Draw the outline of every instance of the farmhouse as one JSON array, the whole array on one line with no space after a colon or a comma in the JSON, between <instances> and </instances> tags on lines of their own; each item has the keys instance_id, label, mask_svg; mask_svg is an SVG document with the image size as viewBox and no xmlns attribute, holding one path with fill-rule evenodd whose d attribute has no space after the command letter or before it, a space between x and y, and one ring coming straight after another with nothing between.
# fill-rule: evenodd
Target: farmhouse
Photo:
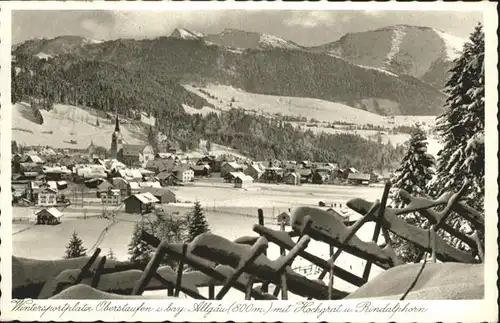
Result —
<instances>
[{"instance_id":1,"label":"farmhouse","mask_svg":"<svg viewBox=\"0 0 500 323\"><path fill-rule=\"evenodd\" d=\"M150 213L154 210L155 204L159 202L159 200L149 192L145 192L147 193L143 193L135 194L131 195L125 199L125 211L128 213L132 213L145 214Z\"/></svg>"},{"instance_id":2,"label":"farmhouse","mask_svg":"<svg viewBox=\"0 0 500 323\"><path fill-rule=\"evenodd\" d=\"M329 178L329 177L328 173L321 171L315 171L313 174L312 179L312 183L317 184L323 184L328 182Z\"/></svg>"},{"instance_id":3,"label":"farmhouse","mask_svg":"<svg viewBox=\"0 0 500 323\"><path fill-rule=\"evenodd\" d=\"M355 174L359 173L359 171L353 167L349 167L351 168L348 168L344 170L343 170L342 174L344 178L344 179L348 179L350 173Z\"/></svg>"},{"instance_id":4,"label":"farmhouse","mask_svg":"<svg viewBox=\"0 0 500 323\"><path fill-rule=\"evenodd\" d=\"M173 186L177 184L177 178L173 173L165 172L162 172L156 175L156 177L162 186Z\"/></svg>"},{"instance_id":5,"label":"farmhouse","mask_svg":"<svg viewBox=\"0 0 500 323\"><path fill-rule=\"evenodd\" d=\"M175 203L176 201L176 195L170 190L166 188L154 188L150 187L152 188L141 188L140 191L142 193L149 193L153 195L153 196L157 198L160 204Z\"/></svg>"},{"instance_id":6,"label":"farmhouse","mask_svg":"<svg viewBox=\"0 0 500 323\"><path fill-rule=\"evenodd\" d=\"M165 171L172 171L175 166L175 160L171 159L154 159L156 160L151 160L146 163L146 169L155 172L155 173Z\"/></svg>"},{"instance_id":7,"label":"farmhouse","mask_svg":"<svg viewBox=\"0 0 500 323\"><path fill-rule=\"evenodd\" d=\"M42 206L49 206L56 205L57 203L57 189L55 189L51 187L47 184L43 184L39 186L37 194L37 205Z\"/></svg>"},{"instance_id":8,"label":"farmhouse","mask_svg":"<svg viewBox=\"0 0 500 323\"><path fill-rule=\"evenodd\" d=\"M283 182L286 184L293 185L299 185L300 183L300 175L294 172L290 173L289 173L283 178Z\"/></svg>"},{"instance_id":9,"label":"farmhouse","mask_svg":"<svg viewBox=\"0 0 500 323\"><path fill-rule=\"evenodd\" d=\"M128 181L122 178L118 177L114 177L113 179L112 177L112 183L114 188L119 190L121 191L123 195L128 189L128 185L129 185Z\"/></svg>"},{"instance_id":10,"label":"farmhouse","mask_svg":"<svg viewBox=\"0 0 500 323\"><path fill-rule=\"evenodd\" d=\"M102 204L107 205L120 205L121 203L121 194L120 190L116 189L111 189L111 188L106 191L100 193L100 196Z\"/></svg>"},{"instance_id":11,"label":"farmhouse","mask_svg":"<svg viewBox=\"0 0 500 323\"><path fill-rule=\"evenodd\" d=\"M234 187L237 188L247 188L251 187L253 182L253 178L250 176L240 173L241 175L236 176L234 180Z\"/></svg>"},{"instance_id":12,"label":"farmhouse","mask_svg":"<svg viewBox=\"0 0 500 323\"><path fill-rule=\"evenodd\" d=\"M133 145L125 144L118 153L118 160L130 167L135 166L142 166L146 164L150 160L154 159L154 154L153 147L149 145Z\"/></svg>"},{"instance_id":13,"label":"farmhouse","mask_svg":"<svg viewBox=\"0 0 500 323\"><path fill-rule=\"evenodd\" d=\"M177 166L173 169L172 173L175 174L176 178L177 178L182 182L190 182L194 180L194 171L188 167L183 165L181 166Z\"/></svg>"},{"instance_id":14,"label":"farmhouse","mask_svg":"<svg viewBox=\"0 0 500 323\"><path fill-rule=\"evenodd\" d=\"M253 163L246 168L243 173L246 175L251 176L254 180L258 180L264 173L265 171L261 164L257 163Z\"/></svg>"},{"instance_id":15,"label":"farmhouse","mask_svg":"<svg viewBox=\"0 0 500 323\"><path fill-rule=\"evenodd\" d=\"M300 176L300 182L303 183L308 183L312 176L312 172L311 169L298 169L297 172Z\"/></svg>"},{"instance_id":16,"label":"farmhouse","mask_svg":"<svg viewBox=\"0 0 500 323\"><path fill-rule=\"evenodd\" d=\"M243 172L244 168L244 166L239 164L235 162L226 162L221 165L220 174L221 177L224 178L230 173L233 172Z\"/></svg>"},{"instance_id":17,"label":"farmhouse","mask_svg":"<svg viewBox=\"0 0 500 323\"><path fill-rule=\"evenodd\" d=\"M195 176L210 176L211 174L211 167L207 164L203 164L205 165L197 165L191 166L192 171L193 169L194 175Z\"/></svg>"},{"instance_id":18,"label":"farmhouse","mask_svg":"<svg viewBox=\"0 0 500 323\"><path fill-rule=\"evenodd\" d=\"M36 224L45 224L54 225L59 224L62 222L60 220L63 215L63 213L53 207L47 209L43 209L35 213L36 219Z\"/></svg>"},{"instance_id":19,"label":"farmhouse","mask_svg":"<svg viewBox=\"0 0 500 323\"><path fill-rule=\"evenodd\" d=\"M350 183L356 185L361 185L361 184L365 185L369 185L370 183L371 178L370 174L362 173L349 173L348 178L347 178Z\"/></svg>"}]
</instances>

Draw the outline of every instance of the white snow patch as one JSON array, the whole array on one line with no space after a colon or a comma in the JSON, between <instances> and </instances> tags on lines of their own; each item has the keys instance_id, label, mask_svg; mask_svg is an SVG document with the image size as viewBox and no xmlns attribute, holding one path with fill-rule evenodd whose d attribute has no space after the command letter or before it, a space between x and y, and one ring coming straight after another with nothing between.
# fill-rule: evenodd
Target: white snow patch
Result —
<instances>
[{"instance_id":1,"label":"white snow patch","mask_svg":"<svg viewBox=\"0 0 500 323\"><path fill-rule=\"evenodd\" d=\"M374 67L361 65L356 65L358 66L365 69L376 70L388 75L398 77L398 75L381 68Z\"/></svg>"},{"instance_id":2,"label":"white snow patch","mask_svg":"<svg viewBox=\"0 0 500 323\"><path fill-rule=\"evenodd\" d=\"M440 38L444 41L446 50L447 57L449 60L453 60L460 56L461 53L463 49L464 44L466 43L466 39L461 38L456 36L445 33L436 29L433 29Z\"/></svg>"},{"instance_id":3,"label":"white snow patch","mask_svg":"<svg viewBox=\"0 0 500 323\"><path fill-rule=\"evenodd\" d=\"M48 59L53 57L52 55L42 52L39 53L35 55L35 56L39 58L40 59Z\"/></svg>"},{"instance_id":4,"label":"white snow patch","mask_svg":"<svg viewBox=\"0 0 500 323\"><path fill-rule=\"evenodd\" d=\"M177 30L179 33L181 38L184 39L197 39L203 37L203 34L196 32L191 31L186 29L178 28Z\"/></svg>"},{"instance_id":5,"label":"white snow patch","mask_svg":"<svg viewBox=\"0 0 500 323\"><path fill-rule=\"evenodd\" d=\"M207 114L212 113L214 112L218 114L221 112L206 106L205 106L200 109L197 109L185 104L182 104L183 107L185 112L188 114L192 115L196 114L200 114L204 116L209 115Z\"/></svg>"},{"instance_id":6,"label":"white snow patch","mask_svg":"<svg viewBox=\"0 0 500 323\"><path fill-rule=\"evenodd\" d=\"M391 48L388 54L387 54L385 63L389 65L395 55L399 52L401 43L406 33L400 28L394 28L392 41Z\"/></svg>"},{"instance_id":7,"label":"white snow patch","mask_svg":"<svg viewBox=\"0 0 500 323\"><path fill-rule=\"evenodd\" d=\"M276 47L281 48L298 49L299 47L291 42L275 36L267 34L262 34L259 41L259 45L263 47Z\"/></svg>"},{"instance_id":8,"label":"white snow patch","mask_svg":"<svg viewBox=\"0 0 500 323\"><path fill-rule=\"evenodd\" d=\"M244 51L243 49L233 48L227 48L226 47L227 51L238 54L242 54Z\"/></svg>"}]
</instances>

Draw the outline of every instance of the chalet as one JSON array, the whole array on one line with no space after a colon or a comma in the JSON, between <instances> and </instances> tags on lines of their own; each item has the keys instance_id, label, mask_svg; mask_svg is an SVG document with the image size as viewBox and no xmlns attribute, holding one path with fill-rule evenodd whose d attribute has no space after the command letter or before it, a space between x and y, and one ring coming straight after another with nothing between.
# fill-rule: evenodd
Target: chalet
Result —
<instances>
[{"instance_id":1,"label":"chalet","mask_svg":"<svg viewBox=\"0 0 500 323\"><path fill-rule=\"evenodd\" d=\"M89 188L97 188L104 182L106 182L106 180L102 178L91 178L93 179L89 179L85 181L84 180L84 185Z\"/></svg>"},{"instance_id":2,"label":"chalet","mask_svg":"<svg viewBox=\"0 0 500 323\"><path fill-rule=\"evenodd\" d=\"M74 172L75 176L79 178L84 180L101 178L105 178L108 176L104 167L100 165L90 165L86 164L84 165L75 165Z\"/></svg>"},{"instance_id":3,"label":"chalet","mask_svg":"<svg viewBox=\"0 0 500 323\"><path fill-rule=\"evenodd\" d=\"M194 176L210 176L211 174L211 167L207 164L205 165L194 165L190 167L193 171L194 172Z\"/></svg>"},{"instance_id":4,"label":"chalet","mask_svg":"<svg viewBox=\"0 0 500 323\"><path fill-rule=\"evenodd\" d=\"M317 184L322 184L327 183L330 177L328 173L321 171L315 171L312 176L312 183Z\"/></svg>"},{"instance_id":5,"label":"chalet","mask_svg":"<svg viewBox=\"0 0 500 323\"><path fill-rule=\"evenodd\" d=\"M159 200L149 192L141 193L131 195L124 200L125 204L125 211L128 213L132 213L145 214L150 213L155 209L155 204L159 202Z\"/></svg>"},{"instance_id":6,"label":"chalet","mask_svg":"<svg viewBox=\"0 0 500 323\"><path fill-rule=\"evenodd\" d=\"M175 203L176 201L176 195L170 190L166 188L157 188L151 187L149 188L141 188L140 191L142 193L149 193L153 195L153 196L157 198L160 204Z\"/></svg>"},{"instance_id":7,"label":"chalet","mask_svg":"<svg viewBox=\"0 0 500 323\"><path fill-rule=\"evenodd\" d=\"M347 178L350 183L356 185L361 185L361 184L365 185L369 185L371 177L370 174L362 173L349 173L348 177Z\"/></svg>"},{"instance_id":8,"label":"chalet","mask_svg":"<svg viewBox=\"0 0 500 323\"><path fill-rule=\"evenodd\" d=\"M277 217L277 224L279 224L283 223L288 226L290 225L291 214L289 209L289 211L288 212L284 212L280 213Z\"/></svg>"},{"instance_id":9,"label":"chalet","mask_svg":"<svg viewBox=\"0 0 500 323\"><path fill-rule=\"evenodd\" d=\"M158 174L157 173L156 177L162 186L173 186L177 184L178 180L175 174L167 172L162 172Z\"/></svg>"},{"instance_id":10,"label":"chalet","mask_svg":"<svg viewBox=\"0 0 500 323\"><path fill-rule=\"evenodd\" d=\"M125 144L118 153L118 160L130 167L135 166L142 166L146 164L150 160L154 159L154 154L153 147L149 145L133 145Z\"/></svg>"},{"instance_id":11,"label":"chalet","mask_svg":"<svg viewBox=\"0 0 500 323\"><path fill-rule=\"evenodd\" d=\"M245 170L244 169L243 165L241 165L235 162L226 162L221 165L220 174L221 177L224 178L230 173L233 172L242 172Z\"/></svg>"},{"instance_id":12,"label":"chalet","mask_svg":"<svg viewBox=\"0 0 500 323\"><path fill-rule=\"evenodd\" d=\"M120 190L116 189L110 189L112 188L100 193L100 196L102 204L107 205L120 205L121 203L121 194Z\"/></svg>"},{"instance_id":13,"label":"chalet","mask_svg":"<svg viewBox=\"0 0 500 323\"><path fill-rule=\"evenodd\" d=\"M52 206L57 204L57 189L51 188L48 184L44 183L39 186L37 194L37 205L42 206Z\"/></svg>"},{"instance_id":14,"label":"chalet","mask_svg":"<svg viewBox=\"0 0 500 323\"><path fill-rule=\"evenodd\" d=\"M236 176L234 180L234 187L237 188L243 188L245 189L251 187L251 186L253 182L253 178L250 176L240 173L241 175Z\"/></svg>"},{"instance_id":15,"label":"chalet","mask_svg":"<svg viewBox=\"0 0 500 323\"><path fill-rule=\"evenodd\" d=\"M30 163L41 164L39 165L44 164L44 162L39 156L35 155L30 155L28 154L24 156L23 157L21 161L23 163Z\"/></svg>"},{"instance_id":16,"label":"chalet","mask_svg":"<svg viewBox=\"0 0 500 323\"><path fill-rule=\"evenodd\" d=\"M246 175L250 176L255 180L257 180L264 174L265 170L263 166L262 168L262 165L258 163L253 163L246 168L243 173Z\"/></svg>"},{"instance_id":17,"label":"chalet","mask_svg":"<svg viewBox=\"0 0 500 323\"><path fill-rule=\"evenodd\" d=\"M283 181L285 184L294 185L299 185L300 183L300 175L295 172L291 172L284 176Z\"/></svg>"},{"instance_id":18,"label":"chalet","mask_svg":"<svg viewBox=\"0 0 500 323\"><path fill-rule=\"evenodd\" d=\"M263 175L263 179L270 182L278 182L282 180L283 176L283 169L278 167L268 167L265 169L265 173Z\"/></svg>"},{"instance_id":19,"label":"chalet","mask_svg":"<svg viewBox=\"0 0 500 323\"><path fill-rule=\"evenodd\" d=\"M164 171L172 171L176 164L175 160L171 159L155 159L147 162L145 168L156 173Z\"/></svg>"},{"instance_id":20,"label":"chalet","mask_svg":"<svg viewBox=\"0 0 500 323\"><path fill-rule=\"evenodd\" d=\"M343 169L342 175L344 179L348 179L350 173L355 174L359 173L359 171L353 167L349 167L351 168L348 168L344 170Z\"/></svg>"},{"instance_id":21,"label":"chalet","mask_svg":"<svg viewBox=\"0 0 500 323\"><path fill-rule=\"evenodd\" d=\"M62 222L60 220L63 215L63 213L53 207L47 209L43 209L35 213L36 219L36 224L45 224L54 225L59 224Z\"/></svg>"},{"instance_id":22,"label":"chalet","mask_svg":"<svg viewBox=\"0 0 500 323\"><path fill-rule=\"evenodd\" d=\"M104 181L97 186L98 193L98 197L100 193L105 192L106 192L111 189L114 188L112 183L108 181Z\"/></svg>"},{"instance_id":23,"label":"chalet","mask_svg":"<svg viewBox=\"0 0 500 323\"><path fill-rule=\"evenodd\" d=\"M237 177L241 177L245 176L245 174L241 172L231 172L225 176L224 180L229 183L233 183L236 178Z\"/></svg>"},{"instance_id":24,"label":"chalet","mask_svg":"<svg viewBox=\"0 0 500 323\"><path fill-rule=\"evenodd\" d=\"M298 169L297 172L300 176L300 181L301 183L305 183L309 182L312 177L312 173L311 169L307 169L308 168L304 169Z\"/></svg>"},{"instance_id":25,"label":"chalet","mask_svg":"<svg viewBox=\"0 0 500 323\"><path fill-rule=\"evenodd\" d=\"M214 156L204 156L198 160L197 165L200 165L205 164L210 166L212 170L216 167L216 157Z\"/></svg>"},{"instance_id":26,"label":"chalet","mask_svg":"<svg viewBox=\"0 0 500 323\"><path fill-rule=\"evenodd\" d=\"M19 171L22 172L38 172L36 173L42 172L43 166L40 164L29 162L24 162L19 164Z\"/></svg>"},{"instance_id":27,"label":"chalet","mask_svg":"<svg viewBox=\"0 0 500 323\"><path fill-rule=\"evenodd\" d=\"M111 182L114 188L114 189L118 189L123 194L121 195L126 195L128 191L129 182L128 181L124 179L119 177L114 177L116 178L112 178Z\"/></svg>"},{"instance_id":28,"label":"chalet","mask_svg":"<svg viewBox=\"0 0 500 323\"><path fill-rule=\"evenodd\" d=\"M194 180L194 171L190 168L183 165L181 166L176 166L172 171L172 172L176 177L178 179L182 182L190 182Z\"/></svg>"},{"instance_id":29,"label":"chalet","mask_svg":"<svg viewBox=\"0 0 500 323\"><path fill-rule=\"evenodd\" d=\"M128 196L133 195L139 193L140 187L138 182L129 182L127 188L127 194Z\"/></svg>"},{"instance_id":30,"label":"chalet","mask_svg":"<svg viewBox=\"0 0 500 323\"><path fill-rule=\"evenodd\" d=\"M143 177L143 176L139 169L132 169L126 168L128 169L120 169L117 173L118 177L120 177L130 182L133 181L142 181Z\"/></svg>"}]
</instances>

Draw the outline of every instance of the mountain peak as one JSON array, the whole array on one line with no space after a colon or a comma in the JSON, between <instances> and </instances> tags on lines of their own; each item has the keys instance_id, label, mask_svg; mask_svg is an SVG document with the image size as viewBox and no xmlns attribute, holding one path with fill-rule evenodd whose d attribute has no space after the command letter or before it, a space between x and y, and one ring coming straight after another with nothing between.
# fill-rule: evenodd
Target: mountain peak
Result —
<instances>
[{"instance_id":1,"label":"mountain peak","mask_svg":"<svg viewBox=\"0 0 500 323\"><path fill-rule=\"evenodd\" d=\"M203 38L204 35L201 33L182 28L177 28L171 33L170 37L174 38L185 39L199 39Z\"/></svg>"}]
</instances>

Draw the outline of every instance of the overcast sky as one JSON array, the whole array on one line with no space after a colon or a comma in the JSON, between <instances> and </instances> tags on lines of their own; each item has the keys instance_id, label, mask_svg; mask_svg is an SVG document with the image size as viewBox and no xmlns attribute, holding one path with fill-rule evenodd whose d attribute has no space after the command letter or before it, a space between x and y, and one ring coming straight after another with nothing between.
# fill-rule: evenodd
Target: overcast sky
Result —
<instances>
[{"instance_id":1,"label":"overcast sky","mask_svg":"<svg viewBox=\"0 0 500 323\"><path fill-rule=\"evenodd\" d=\"M477 23L483 21L481 12L407 11L283 11L272 10L262 11L239 10L143 12L139 11L47 11L15 11L12 15L12 42L16 43L38 37L50 38L63 35L77 35L95 39L107 40L119 38L152 38L160 36L168 36L176 28L185 28L204 33L217 33L226 28L232 28L271 34L308 46L321 44L337 40L346 33L365 31L397 24L403 24L432 27L459 37L467 38Z\"/></svg>"}]
</instances>

